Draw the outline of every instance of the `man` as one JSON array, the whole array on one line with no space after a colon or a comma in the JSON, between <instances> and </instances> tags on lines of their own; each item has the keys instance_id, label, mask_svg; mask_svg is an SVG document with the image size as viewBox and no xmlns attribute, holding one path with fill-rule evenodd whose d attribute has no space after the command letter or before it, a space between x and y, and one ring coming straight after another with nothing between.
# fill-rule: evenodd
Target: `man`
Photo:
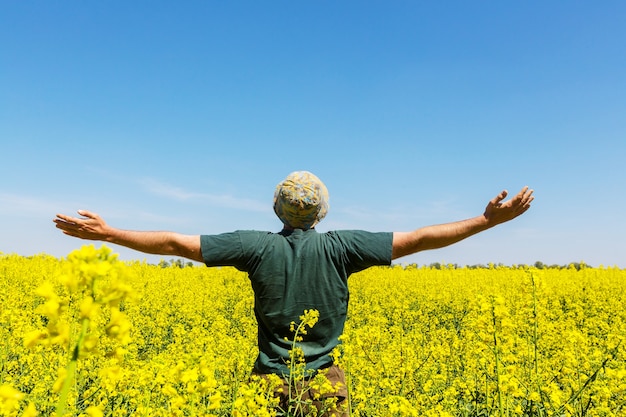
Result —
<instances>
[{"instance_id":1,"label":"man","mask_svg":"<svg viewBox=\"0 0 626 417\"><path fill-rule=\"evenodd\" d=\"M161 231L129 231L111 227L95 213L79 210L80 218L58 214L54 222L65 234L84 239L105 241L152 254L180 256L212 266L233 266L248 273L255 296L254 310L258 325L258 341L259 353L252 373L260 375L275 374L287 378L292 322L298 322L304 311L313 309L319 311L319 320L307 333L299 344L304 353L306 368L312 372L324 369L328 379L339 389L334 395L342 415L348 415L344 372L334 365L330 353L337 345L345 323L348 304L348 277L353 273L375 265L389 265L392 260L424 250L445 247L480 232L513 219L527 211L533 199L533 191L526 187L506 202L507 191L503 191L490 201L482 215L456 222L425 227L409 232L370 232L358 230L346 230L318 233L315 229L316 224L323 219L328 210L328 192L324 184L314 175L305 171L298 171L291 174L277 186L274 195L274 211L283 223L282 232L240 231L215 235L190 235ZM283 394L282 407L288 407Z\"/></svg>"}]
</instances>

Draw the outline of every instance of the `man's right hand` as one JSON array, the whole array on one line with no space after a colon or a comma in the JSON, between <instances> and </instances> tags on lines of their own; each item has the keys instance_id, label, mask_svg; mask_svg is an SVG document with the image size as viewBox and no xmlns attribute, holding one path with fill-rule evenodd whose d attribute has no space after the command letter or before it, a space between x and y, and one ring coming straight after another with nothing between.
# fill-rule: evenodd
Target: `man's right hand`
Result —
<instances>
[{"instance_id":1,"label":"man's right hand","mask_svg":"<svg viewBox=\"0 0 626 417\"><path fill-rule=\"evenodd\" d=\"M77 212L82 218L73 217L61 214L57 214L54 220L58 229L62 230L64 234L82 239L107 241L109 236L110 228L102 218L98 214L83 210L78 210Z\"/></svg>"}]
</instances>

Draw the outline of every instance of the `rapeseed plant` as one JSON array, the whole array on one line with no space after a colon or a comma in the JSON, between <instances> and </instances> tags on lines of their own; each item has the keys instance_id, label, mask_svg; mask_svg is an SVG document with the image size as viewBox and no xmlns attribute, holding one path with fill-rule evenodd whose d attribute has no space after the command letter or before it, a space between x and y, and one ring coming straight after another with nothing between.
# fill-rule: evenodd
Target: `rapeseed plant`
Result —
<instances>
[{"instance_id":1,"label":"rapeseed plant","mask_svg":"<svg viewBox=\"0 0 626 417\"><path fill-rule=\"evenodd\" d=\"M97 346L101 337L98 326L106 315L109 319L105 326L105 334L123 345L129 342L130 323L119 307L122 301L131 293L131 289L124 281L129 274L125 265L117 261L117 256L105 246L98 250L91 244L71 253L61 267L56 283L62 284L62 288L55 288L55 283L45 280L34 293L45 300L35 311L47 322L46 328L33 330L24 336L24 346L32 349L38 344L50 347L58 346L67 351L68 357L65 365L58 368L56 379L52 386L52 392L59 394L56 406L56 415L60 417L65 415L70 394L77 372L78 360L92 353ZM105 353L112 356L119 356L123 352L119 347ZM72 336L72 329L78 327L77 333Z\"/></svg>"},{"instance_id":2,"label":"rapeseed plant","mask_svg":"<svg viewBox=\"0 0 626 417\"><path fill-rule=\"evenodd\" d=\"M626 271L611 267L547 268L490 266L476 269L445 265L441 267L374 267L351 276L349 315L335 361L346 371L351 416L626 416ZM27 258L14 255L0 255L0 392L0 416L46 416L56 414L65 385L70 381L62 414L74 416L209 416L280 415L274 393L283 383L279 378L263 379L249 376L257 353L253 295L246 275L231 268L162 268L142 263L121 263L108 250L86 247L62 260L43 255ZM293 347L298 348L297 337L316 323L310 311L294 324ZM330 389L322 378L307 381L317 393ZM299 350L292 348L294 370L299 368ZM69 365L76 354L74 371Z\"/></svg>"}]
</instances>

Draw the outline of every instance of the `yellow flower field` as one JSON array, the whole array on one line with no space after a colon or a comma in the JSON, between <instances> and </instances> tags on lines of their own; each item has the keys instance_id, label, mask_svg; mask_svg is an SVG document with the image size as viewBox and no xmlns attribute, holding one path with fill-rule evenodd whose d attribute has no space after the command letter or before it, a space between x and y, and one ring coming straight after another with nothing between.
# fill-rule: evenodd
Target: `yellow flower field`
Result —
<instances>
[{"instance_id":1,"label":"yellow flower field","mask_svg":"<svg viewBox=\"0 0 626 417\"><path fill-rule=\"evenodd\" d=\"M349 317L336 361L346 370L352 416L626 416L626 270L606 267L582 267L578 268L491 267L481 268L377 267L352 275ZM176 267L163 268L143 263L122 263L105 247L86 246L61 260L45 255L30 257L0 254L0 416L277 416L268 382L249 377L257 351L253 296L246 275L230 268ZM307 312L301 324L314 325Z\"/></svg>"}]
</instances>

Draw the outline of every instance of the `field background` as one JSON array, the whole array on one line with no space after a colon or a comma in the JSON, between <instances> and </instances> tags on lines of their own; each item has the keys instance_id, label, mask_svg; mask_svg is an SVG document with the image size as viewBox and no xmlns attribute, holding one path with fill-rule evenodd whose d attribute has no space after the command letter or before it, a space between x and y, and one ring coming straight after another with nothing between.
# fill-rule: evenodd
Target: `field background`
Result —
<instances>
[{"instance_id":1,"label":"field background","mask_svg":"<svg viewBox=\"0 0 626 417\"><path fill-rule=\"evenodd\" d=\"M625 270L576 264L566 268L525 266L472 268L441 265L434 267L374 267L352 276L349 315L337 361L346 370L353 416L621 416L626 415L626 353ZM239 415L272 415L267 392L248 378L257 353L253 297L246 275L230 268L210 268L180 265L165 266L119 262L109 250L86 246L62 260L46 255L27 257L0 254L0 416L51 416L63 401L63 414L72 416Z\"/></svg>"}]
</instances>

